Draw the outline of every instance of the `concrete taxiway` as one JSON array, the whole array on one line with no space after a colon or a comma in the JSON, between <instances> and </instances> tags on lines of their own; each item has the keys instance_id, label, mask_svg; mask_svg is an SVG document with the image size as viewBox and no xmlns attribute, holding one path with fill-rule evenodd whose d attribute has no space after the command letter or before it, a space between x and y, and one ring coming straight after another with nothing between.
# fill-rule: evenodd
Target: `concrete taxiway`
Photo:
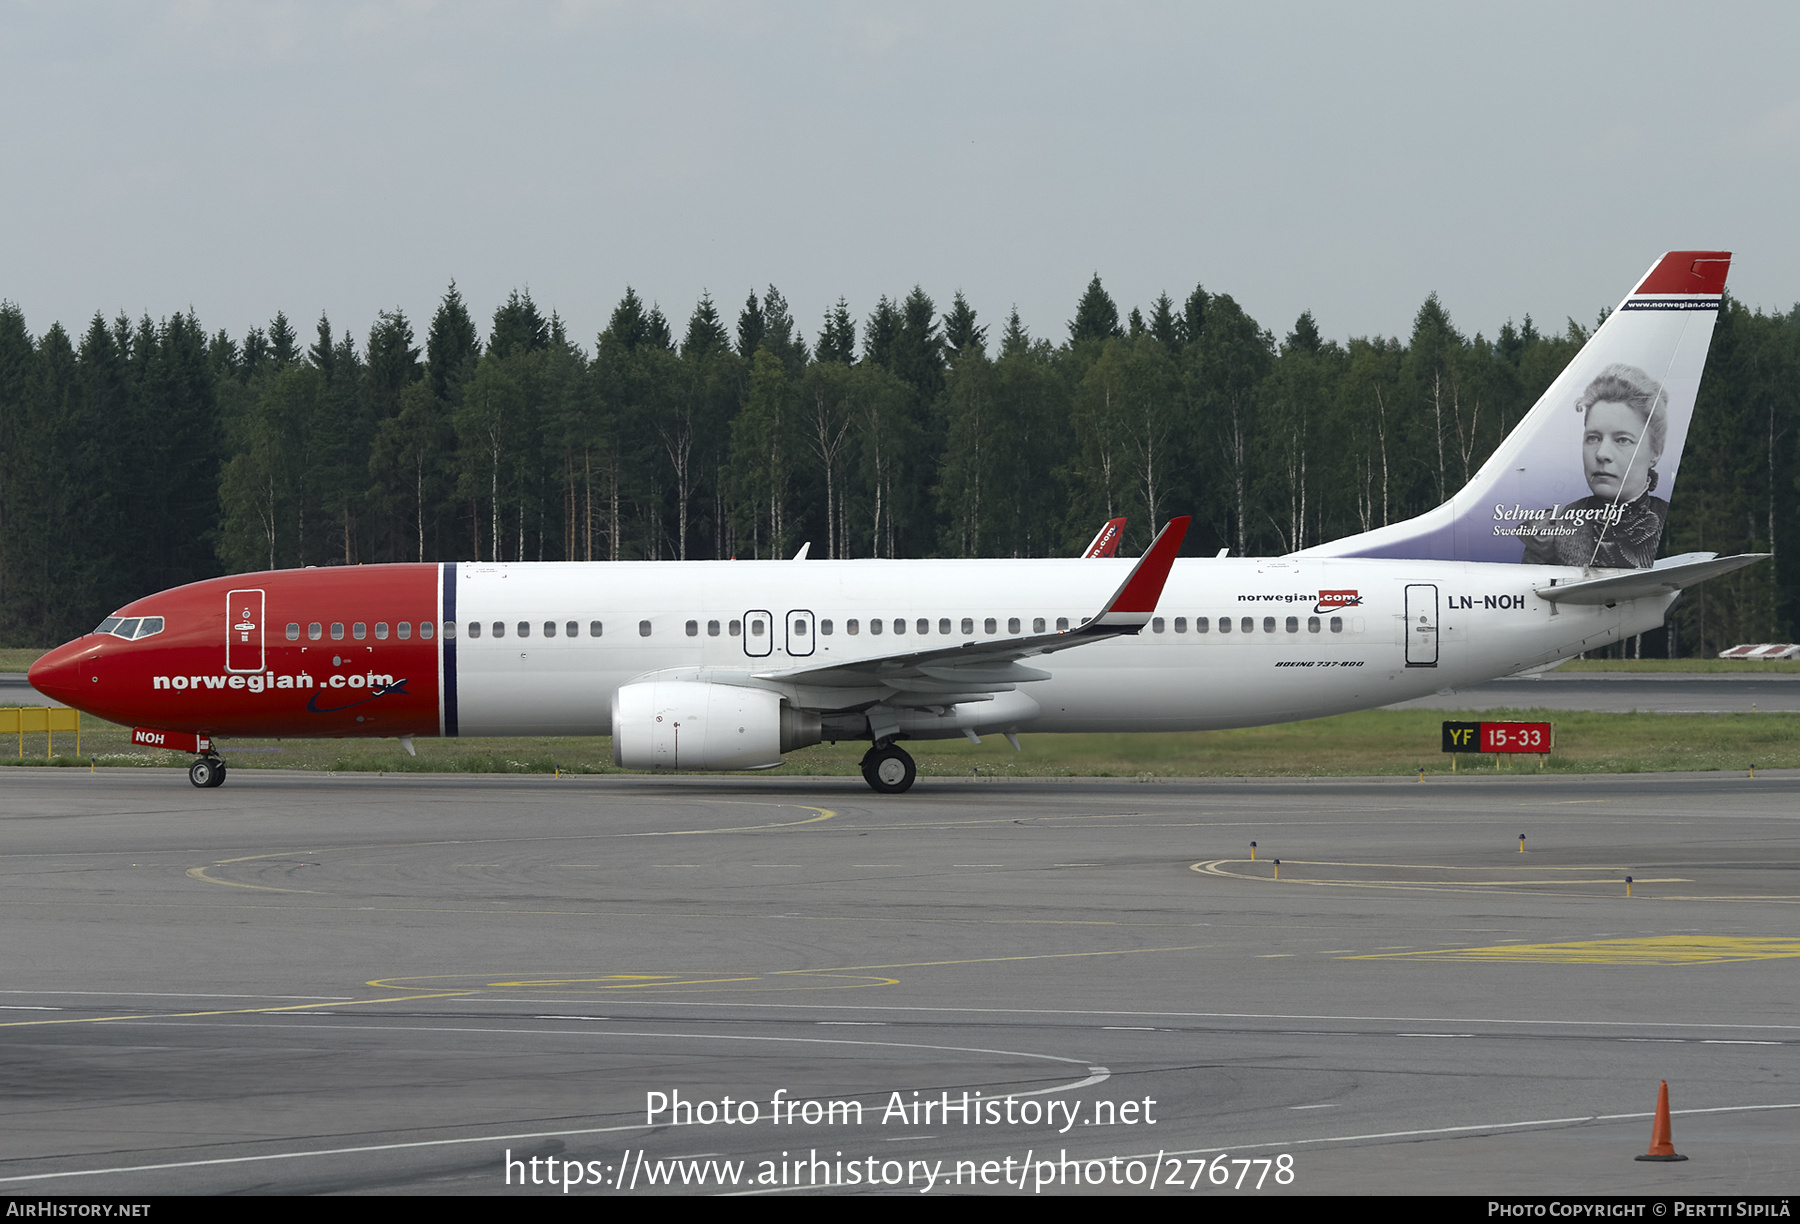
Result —
<instances>
[{"instance_id":1,"label":"concrete taxiway","mask_svg":"<svg viewBox=\"0 0 1800 1224\"><path fill-rule=\"evenodd\" d=\"M0 774L0 909L7 921L0 986L0 1190L14 1195L269 1192L509 1193L558 1193L543 1178L580 1178L583 1192L855 1191L963 1192L1362 1193L1783 1193L1800 1176L1800 1022L1793 985L1800 948L1800 775L1290 781L923 780L908 796L881 799L851 780L376 776L238 771L220 791L194 791L178 771L16 769ZM1684 1164L1638 1164L1665 1078Z\"/></svg>"},{"instance_id":2,"label":"concrete taxiway","mask_svg":"<svg viewBox=\"0 0 1800 1224\"><path fill-rule=\"evenodd\" d=\"M1703 713L1800 712L1800 674L1774 673L1719 674L1706 673L1548 673L1536 678L1511 678L1470 686L1389 706L1393 709L1481 710L1498 709L1542 709L1608 712Z\"/></svg>"}]
</instances>

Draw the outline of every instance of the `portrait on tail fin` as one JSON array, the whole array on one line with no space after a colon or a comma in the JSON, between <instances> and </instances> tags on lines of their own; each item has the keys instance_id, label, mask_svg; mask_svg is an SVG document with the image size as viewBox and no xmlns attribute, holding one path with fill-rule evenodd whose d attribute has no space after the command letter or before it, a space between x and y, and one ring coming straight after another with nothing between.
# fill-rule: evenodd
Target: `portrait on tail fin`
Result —
<instances>
[{"instance_id":1,"label":"portrait on tail fin","mask_svg":"<svg viewBox=\"0 0 1800 1224\"><path fill-rule=\"evenodd\" d=\"M1667 394L1646 371L1620 362L1605 368L1590 382L1574 408L1583 416L1582 463L1590 497L1544 510L1531 532L1524 532L1524 563L1613 568L1646 568L1653 565L1670 503L1654 495L1659 478L1656 466L1666 445L1668 421Z\"/></svg>"},{"instance_id":2,"label":"portrait on tail fin","mask_svg":"<svg viewBox=\"0 0 1800 1224\"><path fill-rule=\"evenodd\" d=\"M1433 509L1412 519L1302 550L1301 556L1442 560L1638 570L1654 566L1730 264L1726 252L1684 251L1663 255L1600 326L1464 488Z\"/></svg>"}]
</instances>

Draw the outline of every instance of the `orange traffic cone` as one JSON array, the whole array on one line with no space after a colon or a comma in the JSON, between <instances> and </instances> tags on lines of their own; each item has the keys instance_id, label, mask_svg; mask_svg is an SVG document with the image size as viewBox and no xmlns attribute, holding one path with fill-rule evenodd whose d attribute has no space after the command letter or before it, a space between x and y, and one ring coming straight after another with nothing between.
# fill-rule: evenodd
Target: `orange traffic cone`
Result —
<instances>
[{"instance_id":1,"label":"orange traffic cone","mask_svg":"<svg viewBox=\"0 0 1800 1224\"><path fill-rule=\"evenodd\" d=\"M1672 1144L1671 1126L1667 1084L1666 1080L1661 1082L1654 1119L1650 1147L1647 1154L1634 1157L1638 1161L1663 1162L1686 1161L1687 1157L1676 1153Z\"/></svg>"}]
</instances>

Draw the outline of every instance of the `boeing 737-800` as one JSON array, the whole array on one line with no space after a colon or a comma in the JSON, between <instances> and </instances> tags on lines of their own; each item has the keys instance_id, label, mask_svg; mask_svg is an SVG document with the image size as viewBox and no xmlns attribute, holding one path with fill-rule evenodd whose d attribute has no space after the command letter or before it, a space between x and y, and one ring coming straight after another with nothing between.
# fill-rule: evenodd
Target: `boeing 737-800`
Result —
<instances>
[{"instance_id":1,"label":"boeing 737-800","mask_svg":"<svg viewBox=\"0 0 1800 1224\"><path fill-rule=\"evenodd\" d=\"M40 692L135 730L136 742L193 751L192 782L216 787L226 774L213 742L231 736L308 737L427 736L611 736L618 765L645 770L759 770L780 764L783 753L828 739L869 740L863 775L877 792L904 792L916 777L904 740L1035 732L1195 730L1298 720L1386 704L1547 664L1661 625L1680 589L1759 559L1695 554L1654 561L1728 268L1728 253L1685 251L1660 258L1463 490L1425 516L1277 558L1176 559L1188 520L1172 519L1141 559L1002 560L408 564L280 571L207 580L137 600L36 663L29 678Z\"/></svg>"}]
</instances>

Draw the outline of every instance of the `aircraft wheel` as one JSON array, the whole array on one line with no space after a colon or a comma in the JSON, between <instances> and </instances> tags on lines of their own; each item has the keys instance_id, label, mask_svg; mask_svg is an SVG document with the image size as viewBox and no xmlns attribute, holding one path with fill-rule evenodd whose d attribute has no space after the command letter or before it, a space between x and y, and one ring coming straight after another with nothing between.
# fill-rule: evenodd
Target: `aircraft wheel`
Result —
<instances>
[{"instance_id":1,"label":"aircraft wheel","mask_svg":"<svg viewBox=\"0 0 1800 1224\"><path fill-rule=\"evenodd\" d=\"M890 745L874 750L864 758L863 772L866 782L877 792L883 794L900 794L910 789L916 779L916 765L910 755L898 746Z\"/></svg>"},{"instance_id":2,"label":"aircraft wheel","mask_svg":"<svg viewBox=\"0 0 1800 1224\"><path fill-rule=\"evenodd\" d=\"M223 784L226 774L225 764L216 758L208 757L197 757L189 767L190 782L197 788L215 788Z\"/></svg>"}]
</instances>

